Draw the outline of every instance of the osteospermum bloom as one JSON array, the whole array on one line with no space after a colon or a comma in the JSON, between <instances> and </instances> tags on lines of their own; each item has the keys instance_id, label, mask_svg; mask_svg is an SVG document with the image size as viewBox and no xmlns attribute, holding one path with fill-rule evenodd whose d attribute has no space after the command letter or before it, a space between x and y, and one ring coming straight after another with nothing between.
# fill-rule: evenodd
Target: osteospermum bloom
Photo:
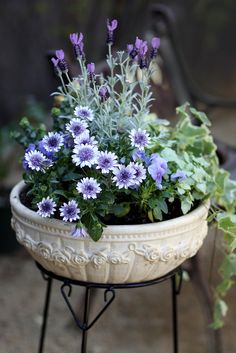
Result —
<instances>
[{"instance_id":1,"label":"osteospermum bloom","mask_svg":"<svg viewBox=\"0 0 236 353\"><path fill-rule=\"evenodd\" d=\"M97 154L98 150L96 146L87 144L84 145L82 144L80 145L75 145L75 147L73 150L72 160L75 165L78 166L82 167L86 166L90 167L96 163L97 159Z\"/></svg>"},{"instance_id":2,"label":"osteospermum bloom","mask_svg":"<svg viewBox=\"0 0 236 353\"><path fill-rule=\"evenodd\" d=\"M97 145L98 143L95 139L95 137L94 136L90 136L88 131L86 131L86 132L78 136L74 139L74 143L77 145L82 145L80 144L87 145L85 144L92 145Z\"/></svg>"},{"instance_id":3,"label":"osteospermum bloom","mask_svg":"<svg viewBox=\"0 0 236 353\"><path fill-rule=\"evenodd\" d=\"M32 150L28 152L27 152L24 157L25 164L27 164L28 168L34 170L39 171L43 171L46 165L45 162L46 162L46 158L40 151L36 150Z\"/></svg>"},{"instance_id":4,"label":"osteospermum bloom","mask_svg":"<svg viewBox=\"0 0 236 353\"><path fill-rule=\"evenodd\" d=\"M56 204L53 199L48 196L47 198L43 198L40 202L37 203L38 208L37 213L42 217L49 217L55 213L56 208Z\"/></svg>"},{"instance_id":5,"label":"osteospermum bloom","mask_svg":"<svg viewBox=\"0 0 236 353\"><path fill-rule=\"evenodd\" d=\"M113 170L116 165L117 167L117 157L114 153L105 151L106 152L98 152L97 161L97 165L96 169L101 169L102 174L106 174Z\"/></svg>"},{"instance_id":6,"label":"osteospermum bloom","mask_svg":"<svg viewBox=\"0 0 236 353\"><path fill-rule=\"evenodd\" d=\"M146 170L142 164L138 163L131 162L129 165L134 171L135 172L134 177L133 185L137 185L137 186L141 184L144 179L145 181L146 177Z\"/></svg>"},{"instance_id":7,"label":"osteospermum bloom","mask_svg":"<svg viewBox=\"0 0 236 353\"><path fill-rule=\"evenodd\" d=\"M92 121L94 117L93 111L88 107L86 106L76 106L74 110L74 112L75 116L76 116L84 120L87 120Z\"/></svg>"},{"instance_id":8,"label":"osteospermum bloom","mask_svg":"<svg viewBox=\"0 0 236 353\"><path fill-rule=\"evenodd\" d=\"M78 181L77 186L76 188L78 192L82 194L84 199L88 199L93 198L93 199L97 198L97 194L101 192L100 184L95 179L91 177L92 178L85 177L87 178L83 178L79 183Z\"/></svg>"},{"instance_id":9,"label":"osteospermum bloom","mask_svg":"<svg viewBox=\"0 0 236 353\"><path fill-rule=\"evenodd\" d=\"M134 181L135 173L134 169L130 166L119 165L117 168L114 168L113 173L114 175L113 180L116 184L116 185L119 189L123 188L127 189L129 187L134 185Z\"/></svg>"},{"instance_id":10,"label":"osteospermum bloom","mask_svg":"<svg viewBox=\"0 0 236 353\"><path fill-rule=\"evenodd\" d=\"M131 140L131 145L138 148L140 150L144 150L144 146L145 148L149 143L150 140L149 135L146 131L139 128L138 130L132 129L130 134L129 136Z\"/></svg>"},{"instance_id":11,"label":"osteospermum bloom","mask_svg":"<svg viewBox=\"0 0 236 353\"><path fill-rule=\"evenodd\" d=\"M67 203L65 203L61 206L59 210L60 210L60 215L63 219L63 221L67 221L71 222L76 220L80 218L79 216L80 212L80 210L76 201L74 200L72 200Z\"/></svg>"},{"instance_id":12,"label":"osteospermum bloom","mask_svg":"<svg viewBox=\"0 0 236 353\"><path fill-rule=\"evenodd\" d=\"M88 126L86 122L77 118L73 118L70 122L71 123L66 124L66 130L70 132L74 138L80 135L85 132L88 132L87 127Z\"/></svg>"},{"instance_id":13,"label":"osteospermum bloom","mask_svg":"<svg viewBox=\"0 0 236 353\"><path fill-rule=\"evenodd\" d=\"M48 152L54 152L52 153L58 152L63 145L63 140L64 140L62 135L56 132L49 132L42 140L42 145L44 149Z\"/></svg>"}]
</instances>

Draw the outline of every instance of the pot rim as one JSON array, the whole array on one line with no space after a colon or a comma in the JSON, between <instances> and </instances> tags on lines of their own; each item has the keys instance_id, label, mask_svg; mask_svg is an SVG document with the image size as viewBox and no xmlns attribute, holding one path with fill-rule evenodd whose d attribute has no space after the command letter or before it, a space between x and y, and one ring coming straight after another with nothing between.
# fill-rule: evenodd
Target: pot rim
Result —
<instances>
[{"instance_id":1,"label":"pot rim","mask_svg":"<svg viewBox=\"0 0 236 353\"><path fill-rule=\"evenodd\" d=\"M177 228L186 226L190 223L195 223L204 218L206 219L210 204L210 200L206 200L193 210L185 215L179 217L164 221L150 223L144 224L120 225L109 225L103 229L103 236L121 233L131 234L135 232L137 234L141 234L145 231L146 232L151 232L158 230L163 231L167 231L171 228ZM26 184L23 180L15 185L12 190L10 194L10 201L12 212L15 216L26 218L43 226L49 227L48 226L70 232L73 230L76 223L74 222L71 223L60 220L53 218L44 218L39 215L34 211L25 206L21 201L19 196Z\"/></svg>"}]
</instances>

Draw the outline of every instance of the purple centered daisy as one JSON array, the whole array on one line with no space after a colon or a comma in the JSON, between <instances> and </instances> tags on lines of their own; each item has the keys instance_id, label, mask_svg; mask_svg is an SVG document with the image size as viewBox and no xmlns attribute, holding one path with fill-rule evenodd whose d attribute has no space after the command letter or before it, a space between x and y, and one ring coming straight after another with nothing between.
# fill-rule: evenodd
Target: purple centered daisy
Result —
<instances>
[{"instance_id":1,"label":"purple centered daisy","mask_svg":"<svg viewBox=\"0 0 236 353\"><path fill-rule=\"evenodd\" d=\"M70 122L71 123L66 124L66 130L70 132L74 138L80 135L85 132L88 132L87 128L87 124L86 122L81 120L77 118L73 118Z\"/></svg>"},{"instance_id":2,"label":"purple centered daisy","mask_svg":"<svg viewBox=\"0 0 236 353\"><path fill-rule=\"evenodd\" d=\"M146 170L143 166L142 164L138 163L131 162L129 165L134 171L135 172L134 177L133 185L137 185L137 186L141 184L144 179L145 181L146 177Z\"/></svg>"},{"instance_id":3,"label":"purple centered daisy","mask_svg":"<svg viewBox=\"0 0 236 353\"><path fill-rule=\"evenodd\" d=\"M89 136L89 132L87 130L86 132L80 135L75 138L74 143L77 145L81 145L81 144L85 145L89 144L87 145L97 145L98 143L95 139L95 137L91 136Z\"/></svg>"},{"instance_id":4,"label":"purple centered daisy","mask_svg":"<svg viewBox=\"0 0 236 353\"><path fill-rule=\"evenodd\" d=\"M100 184L95 179L91 177L92 178L85 177L87 178L83 178L79 183L78 181L77 186L76 188L79 193L82 193L83 197L83 199L88 199L93 198L93 199L97 198L97 194L101 192Z\"/></svg>"},{"instance_id":5,"label":"purple centered daisy","mask_svg":"<svg viewBox=\"0 0 236 353\"><path fill-rule=\"evenodd\" d=\"M51 152L53 153L58 152L63 145L63 142L64 140L62 135L56 132L49 132L42 140L42 146L47 152Z\"/></svg>"},{"instance_id":6,"label":"purple centered daisy","mask_svg":"<svg viewBox=\"0 0 236 353\"><path fill-rule=\"evenodd\" d=\"M42 153L37 150L32 150L28 152L27 152L24 157L25 165L27 165L30 169L38 171L43 171L45 167L46 158Z\"/></svg>"},{"instance_id":7,"label":"purple centered daisy","mask_svg":"<svg viewBox=\"0 0 236 353\"><path fill-rule=\"evenodd\" d=\"M43 198L38 204L37 202L38 209L37 213L42 217L49 217L54 214L56 209L55 210L56 204L53 199L48 196L47 198Z\"/></svg>"},{"instance_id":8,"label":"purple centered daisy","mask_svg":"<svg viewBox=\"0 0 236 353\"><path fill-rule=\"evenodd\" d=\"M59 210L60 210L60 215L63 219L63 221L67 221L71 222L76 220L80 218L79 216L80 210L76 201L74 200L72 200L67 203L65 203L61 206Z\"/></svg>"},{"instance_id":9,"label":"purple centered daisy","mask_svg":"<svg viewBox=\"0 0 236 353\"><path fill-rule=\"evenodd\" d=\"M162 189L162 184L161 186L162 181L162 177L163 177L167 170L167 163L164 159L160 157L156 154L155 153L152 157L152 161L149 167L148 166L148 171L151 176L155 181L158 189Z\"/></svg>"},{"instance_id":10,"label":"purple centered daisy","mask_svg":"<svg viewBox=\"0 0 236 353\"><path fill-rule=\"evenodd\" d=\"M75 165L82 167L87 166L91 167L92 165L96 163L98 150L96 146L92 145L84 144L86 145L81 144L83 145L76 145L74 149L73 150L72 160Z\"/></svg>"},{"instance_id":11,"label":"purple centered daisy","mask_svg":"<svg viewBox=\"0 0 236 353\"><path fill-rule=\"evenodd\" d=\"M124 165L120 165L116 168L114 168L113 173L114 175L113 180L116 184L116 185L119 189L123 188L127 189L129 187L134 185L135 172L133 168L130 166L125 167Z\"/></svg>"},{"instance_id":12,"label":"purple centered daisy","mask_svg":"<svg viewBox=\"0 0 236 353\"><path fill-rule=\"evenodd\" d=\"M113 170L116 165L117 167L117 157L114 153L105 151L106 152L98 152L97 161L97 165L96 169L101 169L102 174L106 174Z\"/></svg>"},{"instance_id":13,"label":"purple centered daisy","mask_svg":"<svg viewBox=\"0 0 236 353\"><path fill-rule=\"evenodd\" d=\"M140 150L144 150L144 147L147 146L150 140L149 135L146 131L139 128L138 130L132 129L130 134L129 136L131 140L131 145L138 148Z\"/></svg>"},{"instance_id":14,"label":"purple centered daisy","mask_svg":"<svg viewBox=\"0 0 236 353\"><path fill-rule=\"evenodd\" d=\"M74 112L75 115L80 118L86 120L92 121L94 117L93 111L88 107L86 106L76 106Z\"/></svg>"}]
</instances>

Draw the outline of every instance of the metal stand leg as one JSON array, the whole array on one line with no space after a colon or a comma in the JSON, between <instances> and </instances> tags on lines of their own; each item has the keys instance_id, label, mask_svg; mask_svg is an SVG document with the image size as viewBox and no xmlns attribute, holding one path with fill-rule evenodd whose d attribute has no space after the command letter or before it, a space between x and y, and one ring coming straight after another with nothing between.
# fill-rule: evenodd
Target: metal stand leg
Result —
<instances>
[{"instance_id":1,"label":"metal stand leg","mask_svg":"<svg viewBox=\"0 0 236 353\"><path fill-rule=\"evenodd\" d=\"M43 274L43 278L47 281L47 288L46 292L44 308L43 317L43 323L42 323L40 339L38 353L43 353L44 342L46 330L47 324L48 312L50 301L51 290L52 284L52 278L50 277L48 277Z\"/></svg>"},{"instance_id":2,"label":"metal stand leg","mask_svg":"<svg viewBox=\"0 0 236 353\"><path fill-rule=\"evenodd\" d=\"M174 353L178 353L178 321L177 302L177 296L180 292L182 281L182 272L180 269L180 272L176 274L171 277L172 285L172 315L173 343L173 351ZM178 286L177 284L177 280L179 280Z\"/></svg>"},{"instance_id":3,"label":"metal stand leg","mask_svg":"<svg viewBox=\"0 0 236 353\"><path fill-rule=\"evenodd\" d=\"M81 349L81 353L86 353L87 345L87 341L88 329L87 331L89 315L90 303L89 304L90 298L90 287L86 287L85 295L84 312L83 321L82 336Z\"/></svg>"}]
</instances>

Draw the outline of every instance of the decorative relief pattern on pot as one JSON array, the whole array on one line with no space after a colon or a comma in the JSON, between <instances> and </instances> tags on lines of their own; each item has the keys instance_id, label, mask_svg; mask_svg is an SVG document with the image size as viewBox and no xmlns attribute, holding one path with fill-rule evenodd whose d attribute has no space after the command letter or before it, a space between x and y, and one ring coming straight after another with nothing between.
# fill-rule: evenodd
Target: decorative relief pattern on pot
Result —
<instances>
[{"instance_id":1,"label":"decorative relief pattern on pot","mask_svg":"<svg viewBox=\"0 0 236 353\"><path fill-rule=\"evenodd\" d=\"M121 253L114 251L110 251L110 252L105 249L97 250L91 253L87 253L83 250L76 252L72 247L68 247L58 248L57 244L53 244L42 242L43 241L38 242L34 240L28 235L26 234L24 230L16 220L12 220L12 225L15 230L17 237L19 242L30 250L34 252L45 259L54 263L65 264L75 267L79 265L84 266L90 263L97 269L106 264L106 263L115 264L125 264L129 263L128 252Z\"/></svg>"},{"instance_id":2,"label":"decorative relief pattern on pot","mask_svg":"<svg viewBox=\"0 0 236 353\"><path fill-rule=\"evenodd\" d=\"M139 246L135 243L129 244L129 250L135 253L136 255L143 256L145 260L152 263L163 262L167 262L171 260L171 259L180 260L194 255L198 249L199 247L199 242L195 242L192 247L188 245L183 243L179 243L177 247L172 247L158 248L147 245Z\"/></svg>"}]
</instances>

